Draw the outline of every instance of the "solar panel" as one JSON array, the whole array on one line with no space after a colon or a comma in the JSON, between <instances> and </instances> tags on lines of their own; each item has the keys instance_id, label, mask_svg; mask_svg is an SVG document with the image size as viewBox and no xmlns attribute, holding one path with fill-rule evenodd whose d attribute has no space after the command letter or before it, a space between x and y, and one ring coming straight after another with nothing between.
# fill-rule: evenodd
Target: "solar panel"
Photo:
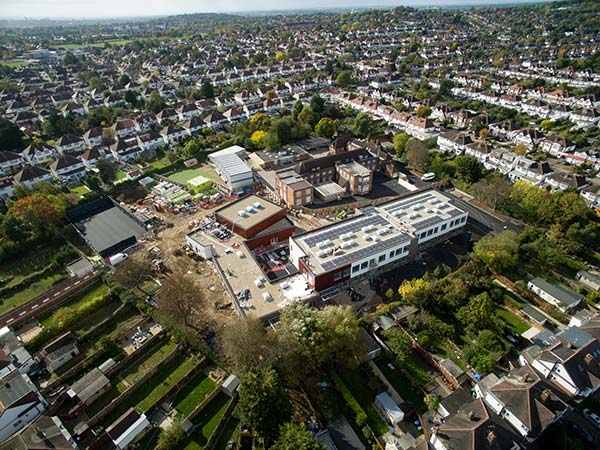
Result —
<instances>
[{"instance_id":1,"label":"solar panel","mask_svg":"<svg viewBox=\"0 0 600 450\"><path fill-rule=\"evenodd\" d=\"M390 223L383 217L376 215L371 216L364 216L348 221L349 223L336 226L319 233L317 233L309 237L304 240L305 244L310 247L314 247L316 243L328 239L333 240L339 238L340 235L350 232L355 232L361 230L362 227L370 225L376 226L379 225L386 225Z\"/></svg>"},{"instance_id":2,"label":"solar panel","mask_svg":"<svg viewBox=\"0 0 600 450\"><path fill-rule=\"evenodd\" d=\"M442 221L438 216L434 216L412 224L412 226L417 230L427 228L437 223L441 223Z\"/></svg>"},{"instance_id":3,"label":"solar panel","mask_svg":"<svg viewBox=\"0 0 600 450\"><path fill-rule=\"evenodd\" d=\"M411 237L404 233L393 237L384 241L379 241L365 248L361 248L353 252L347 253L331 260L323 263L322 266L325 271L328 271L355 261L362 260L388 249L409 241L410 243Z\"/></svg>"}]
</instances>

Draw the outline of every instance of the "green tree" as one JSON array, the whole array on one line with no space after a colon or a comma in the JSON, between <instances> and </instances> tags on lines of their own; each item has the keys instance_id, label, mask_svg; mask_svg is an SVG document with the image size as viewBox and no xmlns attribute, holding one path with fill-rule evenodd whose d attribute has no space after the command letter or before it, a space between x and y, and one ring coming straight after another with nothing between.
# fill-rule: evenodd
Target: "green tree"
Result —
<instances>
[{"instance_id":1,"label":"green tree","mask_svg":"<svg viewBox=\"0 0 600 450\"><path fill-rule=\"evenodd\" d=\"M331 139L337 131L337 123L333 120L329 118L324 117L319 121L315 127L315 131L319 136L324 137L328 139Z\"/></svg>"},{"instance_id":2,"label":"green tree","mask_svg":"<svg viewBox=\"0 0 600 450\"><path fill-rule=\"evenodd\" d=\"M304 107L298 116L298 120L302 123L306 124L313 128L317 122L318 118L318 117L310 107Z\"/></svg>"},{"instance_id":3,"label":"green tree","mask_svg":"<svg viewBox=\"0 0 600 450\"><path fill-rule=\"evenodd\" d=\"M292 423L286 423L281 427L279 436L271 447L271 450L326 450L324 445L316 441L308 430L302 426Z\"/></svg>"},{"instance_id":4,"label":"green tree","mask_svg":"<svg viewBox=\"0 0 600 450\"><path fill-rule=\"evenodd\" d=\"M267 151L273 151L278 149L282 146L276 134L272 132L268 132L262 139L262 143Z\"/></svg>"},{"instance_id":5,"label":"green tree","mask_svg":"<svg viewBox=\"0 0 600 450\"><path fill-rule=\"evenodd\" d=\"M146 108L152 112L156 114L158 113L166 107L166 103L163 97L156 91L152 91L150 94L148 99L146 103Z\"/></svg>"},{"instance_id":6,"label":"green tree","mask_svg":"<svg viewBox=\"0 0 600 450\"><path fill-rule=\"evenodd\" d=\"M129 83L131 82L131 80L129 76L125 73L124 73L120 75L117 81L118 85L122 87L123 87Z\"/></svg>"},{"instance_id":7,"label":"green tree","mask_svg":"<svg viewBox=\"0 0 600 450\"><path fill-rule=\"evenodd\" d=\"M403 362L411 355L412 349L412 344L409 338L404 331L397 327L392 327L384 332L384 336L386 340L386 343L394 354L399 363Z\"/></svg>"},{"instance_id":8,"label":"green tree","mask_svg":"<svg viewBox=\"0 0 600 450\"><path fill-rule=\"evenodd\" d=\"M209 99L214 98L215 93L214 92L214 88L210 80L206 79L204 79L200 87L200 94L202 98Z\"/></svg>"},{"instance_id":9,"label":"green tree","mask_svg":"<svg viewBox=\"0 0 600 450\"><path fill-rule=\"evenodd\" d=\"M439 405L439 399L437 395L433 394L427 394L424 398L425 405L426 405L429 411L437 412Z\"/></svg>"},{"instance_id":10,"label":"green tree","mask_svg":"<svg viewBox=\"0 0 600 450\"><path fill-rule=\"evenodd\" d=\"M310 107L314 113L321 117L325 111L325 101L320 95L316 94L311 97Z\"/></svg>"},{"instance_id":11,"label":"green tree","mask_svg":"<svg viewBox=\"0 0 600 450\"><path fill-rule=\"evenodd\" d=\"M371 118L368 114L364 112L360 112L355 118L352 125L352 130L355 135L360 138L365 138L369 136L372 131L373 127L373 123Z\"/></svg>"},{"instance_id":12,"label":"green tree","mask_svg":"<svg viewBox=\"0 0 600 450\"><path fill-rule=\"evenodd\" d=\"M344 70L339 73L336 78L336 83L341 87L348 87L352 85L353 84L353 80L350 71L348 71Z\"/></svg>"},{"instance_id":13,"label":"green tree","mask_svg":"<svg viewBox=\"0 0 600 450\"><path fill-rule=\"evenodd\" d=\"M161 450L178 450L182 448L187 438L187 436L184 430L181 420L175 420L170 427L161 430L158 441L158 448Z\"/></svg>"},{"instance_id":14,"label":"green tree","mask_svg":"<svg viewBox=\"0 0 600 450\"><path fill-rule=\"evenodd\" d=\"M459 179L470 184L478 181L482 177L483 171L483 167L479 161L475 157L468 155L461 155L456 157L455 161L456 169L456 173Z\"/></svg>"},{"instance_id":15,"label":"green tree","mask_svg":"<svg viewBox=\"0 0 600 450\"><path fill-rule=\"evenodd\" d=\"M492 301L487 292L482 293L473 297L468 304L460 308L457 314L457 316L461 323L467 327L472 327L478 329L484 329L494 325L494 306Z\"/></svg>"},{"instance_id":16,"label":"green tree","mask_svg":"<svg viewBox=\"0 0 600 450\"><path fill-rule=\"evenodd\" d=\"M409 139L409 135L403 132L396 134L393 139L393 145L397 156L401 156L405 152L406 148L406 145Z\"/></svg>"},{"instance_id":17,"label":"green tree","mask_svg":"<svg viewBox=\"0 0 600 450\"><path fill-rule=\"evenodd\" d=\"M430 116L432 112L431 108L427 106L421 105L417 107L416 112L416 116L420 118L426 118Z\"/></svg>"},{"instance_id":18,"label":"green tree","mask_svg":"<svg viewBox=\"0 0 600 450\"><path fill-rule=\"evenodd\" d=\"M482 179L473 185L474 190L478 199L488 206L494 209L505 206L507 203L510 197L512 185L505 177L494 174Z\"/></svg>"},{"instance_id":19,"label":"green tree","mask_svg":"<svg viewBox=\"0 0 600 450\"><path fill-rule=\"evenodd\" d=\"M107 158L102 158L97 162L96 167L98 169L98 173L100 178L104 183L109 184L113 182L116 178L116 176L118 169L116 162L112 161Z\"/></svg>"},{"instance_id":20,"label":"green tree","mask_svg":"<svg viewBox=\"0 0 600 450\"><path fill-rule=\"evenodd\" d=\"M490 234L485 236L474 245L473 252L474 256L485 263L491 269L498 272L502 272L515 266L518 262L519 242L518 235L513 231L507 230L497 234Z\"/></svg>"},{"instance_id":21,"label":"green tree","mask_svg":"<svg viewBox=\"0 0 600 450\"><path fill-rule=\"evenodd\" d=\"M4 118L0 118L0 147L4 150L8 150L23 149L23 133L20 129L18 125Z\"/></svg>"},{"instance_id":22,"label":"green tree","mask_svg":"<svg viewBox=\"0 0 600 450\"><path fill-rule=\"evenodd\" d=\"M79 62L78 58L71 52L67 52L64 57L63 60L63 64L67 66L70 65L77 65Z\"/></svg>"},{"instance_id":23,"label":"green tree","mask_svg":"<svg viewBox=\"0 0 600 450\"><path fill-rule=\"evenodd\" d=\"M304 107L304 106L301 100L297 100L294 105L292 111L292 116L293 120L298 120L298 117L299 115L302 111Z\"/></svg>"},{"instance_id":24,"label":"green tree","mask_svg":"<svg viewBox=\"0 0 600 450\"><path fill-rule=\"evenodd\" d=\"M137 104L137 97L135 92L131 90L127 90L124 95L124 100L131 105L134 106Z\"/></svg>"},{"instance_id":25,"label":"green tree","mask_svg":"<svg viewBox=\"0 0 600 450\"><path fill-rule=\"evenodd\" d=\"M429 164L430 158L429 153L424 143L419 140L415 138L410 138L406 144L405 159L408 165L413 168L421 171L425 171Z\"/></svg>"},{"instance_id":26,"label":"green tree","mask_svg":"<svg viewBox=\"0 0 600 450\"><path fill-rule=\"evenodd\" d=\"M278 428L291 419L291 405L287 393L283 387L276 371L270 367L261 367L249 372L242 377L239 389L239 401L238 405L243 419L256 432L268 442L272 441L277 435Z\"/></svg>"}]
</instances>

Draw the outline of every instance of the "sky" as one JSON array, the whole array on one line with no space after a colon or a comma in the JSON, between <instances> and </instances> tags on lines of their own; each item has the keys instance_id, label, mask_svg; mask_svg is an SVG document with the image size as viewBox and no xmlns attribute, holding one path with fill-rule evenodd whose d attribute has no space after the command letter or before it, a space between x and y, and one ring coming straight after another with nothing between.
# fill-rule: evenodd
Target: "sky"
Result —
<instances>
[{"instance_id":1,"label":"sky","mask_svg":"<svg viewBox=\"0 0 600 450\"><path fill-rule=\"evenodd\" d=\"M300 9L340 7L364 7L404 5L411 6L423 6L481 4L518 3L526 0L403 0L396 1L382 0L262 0L258 1L238 0L83 0L0 0L0 17L9 18L94 18L151 16L190 13L260 11L288 9Z\"/></svg>"}]
</instances>

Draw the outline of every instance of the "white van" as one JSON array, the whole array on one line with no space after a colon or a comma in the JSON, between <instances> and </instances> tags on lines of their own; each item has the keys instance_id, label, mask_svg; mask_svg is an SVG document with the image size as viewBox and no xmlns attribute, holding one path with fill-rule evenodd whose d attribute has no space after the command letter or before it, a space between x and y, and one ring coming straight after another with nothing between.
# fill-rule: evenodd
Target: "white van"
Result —
<instances>
[{"instance_id":1,"label":"white van","mask_svg":"<svg viewBox=\"0 0 600 450\"><path fill-rule=\"evenodd\" d=\"M427 173L420 177L421 181L431 181L435 179L435 173L431 172Z\"/></svg>"}]
</instances>

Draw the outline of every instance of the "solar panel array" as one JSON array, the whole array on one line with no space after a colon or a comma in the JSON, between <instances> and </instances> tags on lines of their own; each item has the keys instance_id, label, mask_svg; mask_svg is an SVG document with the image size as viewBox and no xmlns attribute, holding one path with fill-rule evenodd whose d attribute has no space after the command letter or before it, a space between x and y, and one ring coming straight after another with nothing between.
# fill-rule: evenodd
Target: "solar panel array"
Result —
<instances>
[{"instance_id":1,"label":"solar panel array","mask_svg":"<svg viewBox=\"0 0 600 450\"><path fill-rule=\"evenodd\" d=\"M374 214L373 216L361 217L354 220L350 220L348 224L336 226L308 238L303 242L312 249L318 242L324 241L328 239L332 241L338 238L343 234L350 233L354 233L369 225L375 226L382 225L387 225L390 223L384 218Z\"/></svg>"},{"instance_id":2,"label":"solar panel array","mask_svg":"<svg viewBox=\"0 0 600 450\"><path fill-rule=\"evenodd\" d=\"M389 206L384 208L385 212L392 213L397 210L401 209L405 209L410 207L416 204L424 202L434 198L437 198L431 193L425 193L427 194L420 195L405 201L401 202L396 202Z\"/></svg>"},{"instance_id":3,"label":"solar panel array","mask_svg":"<svg viewBox=\"0 0 600 450\"><path fill-rule=\"evenodd\" d=\"M396 246L406 242L410 242L411 238L403 233L383 241L379 241L367 247L340 256L332 259L332 260L322 263L322 266L325 271L329 271L337 267L340 267L356 261L368 258L389 248L393 248Z\"/></svg>"},{"instance_id":4,"label":"solar panel array","mask_svg":"<svg viewBox=\"0 0 600 450\"><path fill-rule=\"evenodd\" d=\"M438 216L433 216L412 224L413 227L417 230L419 230L424 229L433 225L440 222L440 220Z\"/></svg>"}]
</instances>

